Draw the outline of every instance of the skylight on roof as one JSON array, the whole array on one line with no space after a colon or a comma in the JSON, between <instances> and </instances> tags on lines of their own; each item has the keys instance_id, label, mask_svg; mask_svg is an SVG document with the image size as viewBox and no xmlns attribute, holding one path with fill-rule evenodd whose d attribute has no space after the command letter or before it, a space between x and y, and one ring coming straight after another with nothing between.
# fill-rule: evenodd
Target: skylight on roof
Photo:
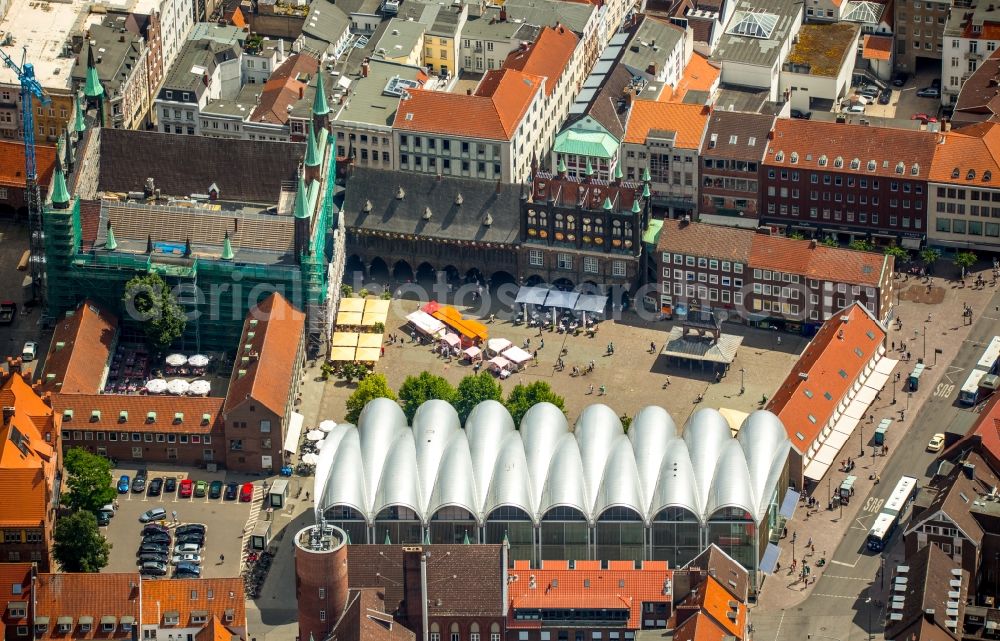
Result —
<instances>
[{"instance_id":1,"label":"skylight on roof","mask_svg":"<svg viewBox=\"0 0 1000 641\"><path fill-rule=\"evenodd\" d=\"M751 12L749 13L737 14L733 19L733 24L727 32L732 35L747 36L762 39L770 39L778 19L777 15L761 12Z\"/></svg>"}]
</instances>

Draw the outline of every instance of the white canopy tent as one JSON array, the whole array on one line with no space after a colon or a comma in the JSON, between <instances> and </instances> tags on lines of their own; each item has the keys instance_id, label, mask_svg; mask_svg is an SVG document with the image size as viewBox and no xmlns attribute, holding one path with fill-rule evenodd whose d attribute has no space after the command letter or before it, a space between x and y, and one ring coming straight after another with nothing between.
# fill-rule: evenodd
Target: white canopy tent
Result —
<instances>
[{"instance_id":1,"label":"white canopy tent","mask_svg":"<svg viewBox=\"0 0 1000 641\"><path fill-rule=\"evenodd\" d=\"M283 446L284 451L293 453L297 452L302 429L304 421L304 415L293 411L290 417L286 433L286 437Z\"/></svg>"}]
</instances>

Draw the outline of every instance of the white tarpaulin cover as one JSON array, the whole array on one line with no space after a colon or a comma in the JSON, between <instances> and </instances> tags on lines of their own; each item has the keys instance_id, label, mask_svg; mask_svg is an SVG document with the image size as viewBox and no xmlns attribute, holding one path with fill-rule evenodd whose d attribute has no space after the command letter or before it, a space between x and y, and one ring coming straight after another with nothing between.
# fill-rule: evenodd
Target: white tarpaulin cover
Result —
<instances>
[{"instance_id":1,"label":"white tarpaulin cover","mask_svg":"<svg viewBox=\"0 0 1000 641\"><path fill-rule=\"evenodd\" d=\"M506 369L511 367L511 362L501 356L496 356L488 361L489 365L498 369Z\"/></svg>"},{"instance_id":2,"label":"white tarpaulin cover","mask_svg":"<svg viewBox=\"0 0 1000 641\"><path fill-rule=\"evenodd\" d=\"M445 325L439 320L420 310L413 312L406 317L411 324L423 333L430 336L435 336L445 331Z\"/></svg>"},{"instance_id":3,"label":"white tarpaulin cover","mask_svg":"<svg viewBox=\"0 0 1000 641\"><path fill-rule=\"evenodd\" d=\"M446 333L442 335L442 341L453 347L460 347L460 340L458 336L454 334L450 333Z\"/></svg>"},{"instance_id":4,"label":"white tarpaulin cover","mask_svg":"<svg viewBox=\"0 0 1000 641\"><path fill-rule=\"evenodd\" d=\"M304 421L304 415L297 412L292 412L290 417L283 448L285 451L293 453L297 452L302 429Z\"/></svg>"},{"instance_id":5,"label":"white tarpaulin cover","mask_svg":"<svg viewBox=\"0 0 1000 641\"><path fill-rule=\"evenodd\" d=\"M487 350L491 353L498 354L512 346L512 342L505 338L493 338L487 340Z\"/></svg>"},{"instance_id":6,"label":"white tarpaulin cover","mask_svg":"<svg viewBox=\"0 0 1000 641\"><path fill-rule=\"evenodd\" d=\"M520 287L517 294L515 302L519 304L525 304L540 305L544 304L548 293L548 289L539 287Z\"/></svg>"},{"instance_id":7,"label":"white tarpaulin cover","mask_svg":"<svg viewBox=\"0 0 1000 641\"><path fill-rule=\"evenodd\" d=\"M512 346L502 352L502 357L514 363L519 365L533 359L532 355L519 347L515 346Z\"/></svg>"}]
</instances>

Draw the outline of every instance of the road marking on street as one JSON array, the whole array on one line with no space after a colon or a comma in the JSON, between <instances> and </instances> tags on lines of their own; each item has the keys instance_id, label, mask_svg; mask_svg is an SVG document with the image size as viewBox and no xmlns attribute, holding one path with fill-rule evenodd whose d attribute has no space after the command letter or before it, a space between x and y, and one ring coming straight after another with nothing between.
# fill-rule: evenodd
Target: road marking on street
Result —
<instances>
[{"instance_id":1,"label":"road marking on street","mask_svg":"<svg viewBox=\"0 0 1000 641\"><path fill-rule=\"evenodd\" d=\"M954 384L957 380L951 377L953 374L957 375L964 371L964 368L958 367L953 365L949 365L946 371L944 372L943 377L945 379L950 383Z\"/></svg>"},{"instance_id":2,"label":"road marking on street","mask_svg":"<svg viewBox=\"0 0 1000 641\"><path fill-rule=\"evenodd\" d=\"M785 616L785 610L783 609L781 613L781 617L779 619L775 635L775 639L780 639L780 632Z\"/></svg>"},{"instance_id":3,"label":"road marking on street","mask_svg":"<svg viewBox=\"0 0 1000 641\"><path fill-rule=\"evenodd\" d=\"M956 385L952 383L939 383L936 387L933 395L936 397L945 399L949 398L955 389Z\"/></svg>"},{"instance_id":4,"label":"road marking on street","mask_svg":"<svg viewBox=\"0 0 1000 641\"><path fill-rule=\"evenodd\" d=\"M859 597L856 595L843 595L833 594L819 593L813 592L811 596L818 597L837 598L842 599L846 599L855 600Z\"/></svg>"},{"instance_id":5,"label":"road marking on street","mask_svg":"<svg viewBox=\"0 0 1000 641\"><path fill-rule=\"evenodd\" d=\"M860 556L852 563L848 563L836 560L830 560L831 563L847 567L854 568L857 564L861 557Z\"/></svg>"},{"instance_id":6,"label":"road marking on street","mask_svg":"<svg viewBox=\"0 0 1000 641\"><path fill-rule=\"evenodd\" d=\"M248 547L248 540L256 524L262 506L264 495L264 485L258 486L254 483L254 492L248 517L244 527L241 543L241 574L246 566L246 554L249 552Z\"/></svg>"},{"instance_id":7,"label":"road marking on street","mask_svg":"<svg viewBox=\"0 0 1000 641\"><path fill-rule=\"evenodd\" d=\"M877 514L886 500L884 498L868 497L862 510L869 513Z\"/></svg>"},{"instance_id":8,"label":"road marking on street","mask_svg":"<svg viewBox=\"0 0 1000 641\"><path fill-rule=\"evenodd\" d=\"M832 579L837 579L852 580L870 582L872 578L868 577L859 577L843 576L827 574L823 574L823 578Z\"/></svg>"}]
</instances>

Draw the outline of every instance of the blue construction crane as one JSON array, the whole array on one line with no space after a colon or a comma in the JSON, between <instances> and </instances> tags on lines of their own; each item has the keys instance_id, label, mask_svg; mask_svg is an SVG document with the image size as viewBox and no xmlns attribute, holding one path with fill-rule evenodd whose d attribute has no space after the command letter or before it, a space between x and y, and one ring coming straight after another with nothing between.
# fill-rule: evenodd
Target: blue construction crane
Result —
<instances>
[{"instance_id":1,"label":"blue construction crane","mask_svg":"<svg viewBox=\"0 0 1000 641\"><path fill-rule=\"evenodd\" d=\"M42 200L37 179L37 168L35 148L34 110L33 103L36 98L42 106L48 105L51 101L35 77L33 65L26 61L27 51L25 46L20 65L16 62L4 51L0 49L0 57L5 65L16 73L20 84L20 98L21 120L25 153L25 198L28 210L29 230L29 242L32 283L36 299L40 296L44 276L41 213Z\"/></svg>"}]
</instances>

